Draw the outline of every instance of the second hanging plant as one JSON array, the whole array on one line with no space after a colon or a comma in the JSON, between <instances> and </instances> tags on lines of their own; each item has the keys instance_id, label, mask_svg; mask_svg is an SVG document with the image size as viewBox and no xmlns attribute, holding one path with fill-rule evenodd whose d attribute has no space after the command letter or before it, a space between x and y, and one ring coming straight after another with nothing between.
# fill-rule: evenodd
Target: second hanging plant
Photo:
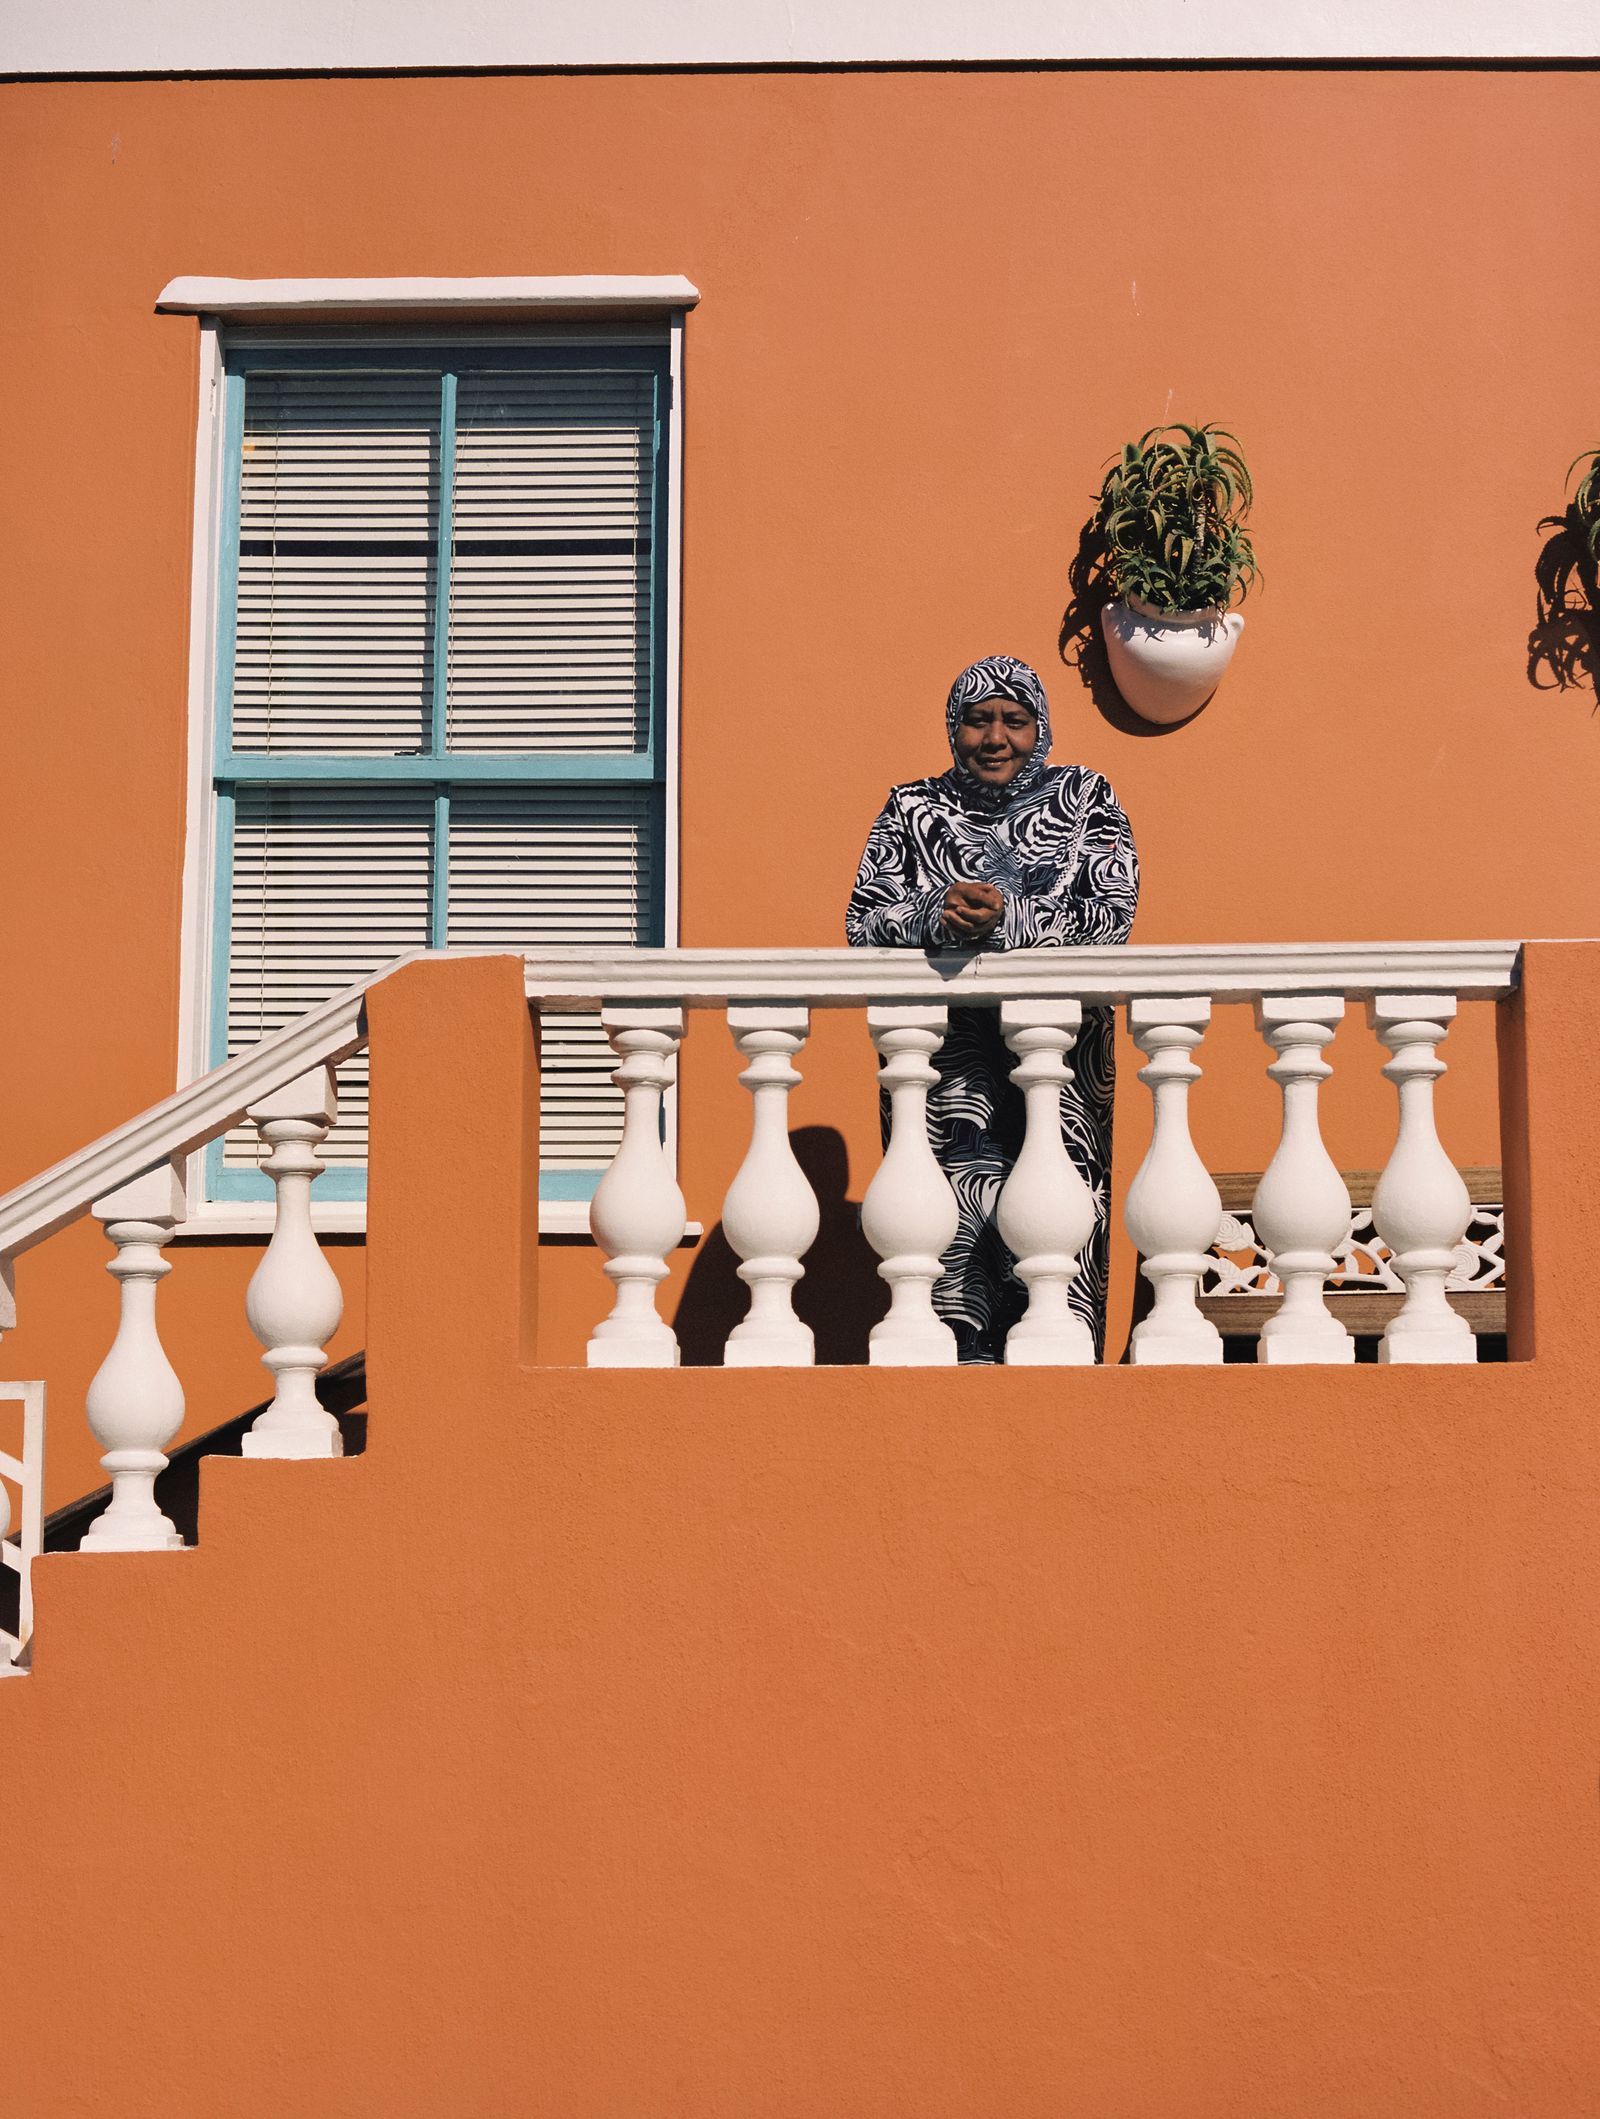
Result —
<instances>
[{"instance_id":1,"label":"second hanging plant","mask_svg":"<svg viewBox=\"0 0 1600 2119\"><path fill-rule=\"evenodd\" d=\"M1111 595L1100 618L1112 675L1126 703L1144 718L1163 725L1185 720L1208 700L1232 657L1244 620L1230 605L1243 598L1258 571L1245 523L1253 498L1252 481L1235 436L1210 424L1156 428L1127 444L1105 473L1094 523L1100 565Z\"/></svg>"}]
</instances>

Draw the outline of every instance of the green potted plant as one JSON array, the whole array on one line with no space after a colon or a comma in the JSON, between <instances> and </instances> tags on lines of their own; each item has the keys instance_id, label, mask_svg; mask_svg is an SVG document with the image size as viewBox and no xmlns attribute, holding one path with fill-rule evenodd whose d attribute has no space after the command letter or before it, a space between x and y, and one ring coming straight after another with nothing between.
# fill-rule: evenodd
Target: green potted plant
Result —
<instances>
[{"instance_id":1,"label":"green potted plant","mask_svg":"<svg viewBox=\"0 0 1600 2119\"><path fill-rule=\"evenodd\" d=\"M1579 474L1571 499L1560 513L1543 518L1538 527L1549 534L1536 563L1537 618L1529 637L1528 675L1536 687L1564 690L1600 683L1600 450L1584 450L1567 470L1567 485Z\"/></svg>"},{"instance_id":2,"label":"green potted plant","mask_svg":"<svg viewBox=\"0 0 1600 2119\"><path fill-rule=\"evenodd\" d=\"M1575 489L1570 511L1575 525L1580 532L1586 554L1591 562L1600 562L1600 451L1580 453L1569 468L1568 480L1581 465L1584 472Z\"/></svg>"},{"instance_id":3,"label":"green potted plant","mask_svg":"<svg viewBox=\"0 0 1600 2119\"><path fill-rule=\"evenodd\" d=\"M1105 474L1093 523L1099 563L1110 596L1100 616L1112 676L1127 705L1144 718L1163 725L1185 720L1209 700L1230 660L1245 621L1229 607L1247 592L1258 570L1244 523L1254 496L1250 476L1234 435L1216 425L1156 427L1125 446Z\"/></svg>"}]
</instances>

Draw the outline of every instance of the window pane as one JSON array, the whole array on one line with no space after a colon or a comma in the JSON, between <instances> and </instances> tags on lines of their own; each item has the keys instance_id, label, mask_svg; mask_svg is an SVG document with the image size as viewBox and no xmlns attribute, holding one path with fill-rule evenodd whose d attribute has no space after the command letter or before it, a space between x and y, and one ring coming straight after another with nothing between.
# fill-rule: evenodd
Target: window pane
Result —
<instances>
[{"instance_id":1,"label":"window pane","mask_svg":"<svg viewBox=\"0 0 1600 2119\"><path fill-rule=\"evenodd\" d=\"M515 790L459 790L451 800L448 936L451 945L527 949L560 944L619 948L651 940L654 896L653 854L655 805L651 791L641 788L569 789L553 786ZM593 1168L608 1162L620 1139L621 1097L609 1079L616 1061L595 1014L545 1014L541 1024L541 1159L546 1170Z\"/></svg>"},{"instance_id":2,"label":"window pane","mask_svg":"<svg viewBox=\"0 0 1600 2119\"><path fill-rule=\"evenodd\" d=\"M235 810L227 1027L227 1056L246 1049L405 950L427 945L432 797L428 791L290 790L240 787ZM340 1118L321 1155L332 1165L364 1164L366 1158L367 1064L363 1054L339 1071ZM228 1137L223 1157L226 1168L254 1168L260 1157L255 1129L246 1125Z\"/></svg>"},{"instance_id":3,"label":"window pane","mask_svg":"<svg viewBox=\"0 0 1600 2119\"><path fill-rule=\"evenodd\" d=\"M431 721L439 454L440 378L426 375L251 373L246 382L240 486L240 536L232 708L234 749L245 752L398 754L425 748Z\"/></svg>"},{"instance_id":4,"label":"window pane","mask_svg":"<svg viewBox=\"0 0 1600 2119\"><path fill-rule=\"evenodd\" d=\"M466 371L459 382L451 559L448 746L463 752L637 751L647 742L651 671L651 521L654 436L654 377L638 370Z\"/></svg>"}]
</instances>

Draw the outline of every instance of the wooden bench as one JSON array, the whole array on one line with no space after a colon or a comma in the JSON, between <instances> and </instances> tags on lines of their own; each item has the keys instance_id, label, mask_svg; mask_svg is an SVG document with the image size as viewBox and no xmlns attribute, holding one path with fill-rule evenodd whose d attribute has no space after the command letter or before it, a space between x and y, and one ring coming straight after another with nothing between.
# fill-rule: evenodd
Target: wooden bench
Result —
<instances>
[{"instance_id":1,"label":"wooden bench","mask_svg":"<svg viewBox=\"0 0 1600 2119\"><path fill-rule=\"evenodd\" d=\"M1328 1289L1330 1307L1357 1339L1379 1337L1404 1300L1403 1294L1379 1286L1370 1291L1348 1284L1364 1275L1350 1274L1342 1285ZM1258 1339L1262 1325L1281 1304L1281 1293L1201 1293L1198 1307L1227 1339ZM1502 1270L1489 1286L1447 1289L1447 1298L1480 1338L1503 1336L1506 1329L1506 1300ZM1479 1242L1489 1241L1502 1213L1502 1172L1498 1167L1469 1167L1461 1171L1475 1209L1474 1228ZM1260 1172L1236 1172L1215 1177L1225 1212L1250 1227L1250 1209ZM1354 1227L1369 1212L1379 1173L1375 1171L1342 1172L1351 1197ZM1257 1243L1251 1272L1265 1265L1265 1257ZM1493 1274L1493 1252L1484 1254L1485 1274ZM1228 1251L1243 1251L1252 1245L1226 1245ZM1220 1257L1225 1246L1214 1247Z\"/></svg>"}]
</instances>

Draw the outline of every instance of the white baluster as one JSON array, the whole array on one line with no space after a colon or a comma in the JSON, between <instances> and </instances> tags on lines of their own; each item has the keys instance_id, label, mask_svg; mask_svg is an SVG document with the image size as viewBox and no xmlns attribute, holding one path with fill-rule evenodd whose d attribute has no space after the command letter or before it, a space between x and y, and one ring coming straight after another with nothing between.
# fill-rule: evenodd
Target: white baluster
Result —
<instances>
[{"instance_id":1,"label":"white baluster","mask_svg":"<svg viewBox=\"0 0 1600 2119\"><path fill-rule=\"evenodd\" d=\"M277 1197L273 1234L246 1292L246 1313L251 1329L265 1350L261 1358L275 1379L275 1397L242 1438L241 1449L246 1456L300 1459L339 1457L344 1452L339 1424L317 1399L314 1380L327 1359L323 1347L342 1319L343 1297L339 1281L322 1253L311 1226L310 1186L324 1166L316 1153L338 1113L333 1069L321 1066L249 1107L248 1114L270 1151L261 1166L273 1180Z\"/></svg>"},{"instance_id":2,"label":"white baluster","mask_svg":"<svg viewBox=\"0 0 1600 2119\"><path fill-rule=\"evenodd\" d=\"M1007 1365L1094 1365L1093 1332L1070 1305L1068 1290L1078 1270L1079 1255L1095 1230L1094 1198L1067 1150L1062 1134L1060 1096L1073 1074L1066 1058L1081 1028L1082 1010L1078 1001L1021 1001L1001 1003L1001 1032L1018 1061L1012 1077L1025 1096L1026 1120L1023 1146L998 1198L996 1217L1001 1234L1016 1259L1015 1272L1029 1289L1027 1310L1007 1335L1004 1358Z\"/></svg>"},{"instance_id":3,"label":"white baluster","mask_svg":"<svg viewBox=\"0 0 1600 2119\"><path fill-rule=\"evenodd\" d=\"M1142 1257L1142 1272L1154 1290L1153 1310L1133 1330L1129 1354L1134 1365L1215 1365L1225 1359L1221 1334L1196 1306L1199 1290L1222 1219L1220 1193L1191 1141L1188 1112L1189 1090L1202 1072L1191 1056L1210 1022L1211 1002L1205 998L1133 1001L1128 1004L1128 1030L1149 1061L1138 1076L1153 1093L1154 1125L1150 1147L1129 1188L1125 1208L1126 1229Z\"/></svg>"},{"instance_id":4,"label":"white baluster","mask_svg":"<svg viewBox=\"0 0 1600 2119\"><path fill-rule=\"evenodd\" d=\"M1261 1362L1338 1364L1354 1361L1354 1341L1324 1299L1324 1282L1335 1266L1333 1252L1349 1236L1350 1202L1346 1185L1322 1143L1318 1117L1318 1088L1333 1071L1320 1056L1344 1016L1344 1000L1333 996L1266 998L1256 1002L1256 1022L1279 1056L1266 1070L1282 1087L1283 1131L1277 1148L1256 1189L1252 1210L1255 1230L1285 1288L1281 1306L1264 1326L1256 1351Z\"/></svg>"},{"instance_id":5,"label":"white baluster","mask_svg":"<svg viewBox=\"0 0 1600 2119\"><path fill-rule=\"evenodd\" d=\"M83 1551L146 1551L183 1549L183 1537L154 1500L153 1479L168 1464L164 1449L181 1427L185 1406L184 1392L161 1344L155 1314L156 1285L171 1269L160 1253L185 1211L185 1189L175 1166L166 1163L97 1200L90 1211L103 1222L116 1254L107 1268L121 1286L117 1336L85 1395L88 1422L105 1452L100 1461L112 1482L112 1498L79 1542Z\"/></svg>"},{"instance_id":6,"label":"white baluster","mask_svg":"<svg viewBox=\"0 0 1600 2119\"><path fill-rule=\"evenodd\" d=\"M948 1012L944 1006L899 1003L868 1007L867 1026L883 1062L879 1078L890 1099L890 1137L884 1156L863 1197L861 1228L881 1261L878 1270L891 1289L891 1308L869 1335L869 1362L874 1365L955 1365L958 1356L954 1334L933 1309L930 1290L942 1272L941 1255L954 1239L959 1224L956 1198L932 1151L927 1128L927 1094L939 1078L930 1061L947 1034Z\"/></svg>"},{"instance_id":7,"label":"white baluster","mask_svg":"<svg viewBox=\"0 0 1600 2119\"><path fill-rule=\"evenodd\" d=\"M1473 1212L1467 1187L1438 1140L1434 1109L1434 1081L1447 1070L1436 1051L1456 1013L1456 997L1444 995L1377 995L1369 1004L1369 1021L1393 1056L1382 1070L1398 1091L1399 1120L1396 1144L1373 1195L1373 1222L1407 1288L1404 1304L1385 1330L1377 1355L1381 1362L1472 1363L1477 1359L1476 1339L1467 1321L1452 1308L1445 1293L1455 1247L1464 1239Z\"/></svg>"},{"instance_id":8,"label":"white baluster","mask_svg":"<svg viewBox=\"0 0 1600 2119\"><path fill-rule=\"evenodd\" d=\"M676 1054L685 1028L681 1006L648 1006L602 1009L602 1022L621 1061L612 1078L624 1091L624 1123L619 1148L593 1196L590 1229L607 1258L604 1270L616 1289L615 1306L589 1339L586 1358L589 1366L668 1367L679 1365L680 1353L675 1334L655 1310L655 1290L668 1273L667 1258L683 1237L687 1211L662 1139L663 1098L674 1078Z\"/></svg>"},{"instance_id":9,"label":"white baluster","mask_svg":"<svg viewBox=\"0 0 1600 2119\"><path fill-rule=\"evenodd\" d=\"M723 1228L729 1244L742 1261L737 1271L752 1292L748 1314L730 1333L723 1356L727 1366L812 1365L815 1359L814 1334L793 1311L793 1288L804 1272L801 1260L816 1238L820 1224L819 1204L794 1155L788 1132L788 1097L801 1078L791 1061L809 1034L809 1011L802 1007L729 1006L728 1021L735 1043L748 1062L739 1078L753 1098L751 1145L724 1201Z\"/></svg>"}]
</instances>

